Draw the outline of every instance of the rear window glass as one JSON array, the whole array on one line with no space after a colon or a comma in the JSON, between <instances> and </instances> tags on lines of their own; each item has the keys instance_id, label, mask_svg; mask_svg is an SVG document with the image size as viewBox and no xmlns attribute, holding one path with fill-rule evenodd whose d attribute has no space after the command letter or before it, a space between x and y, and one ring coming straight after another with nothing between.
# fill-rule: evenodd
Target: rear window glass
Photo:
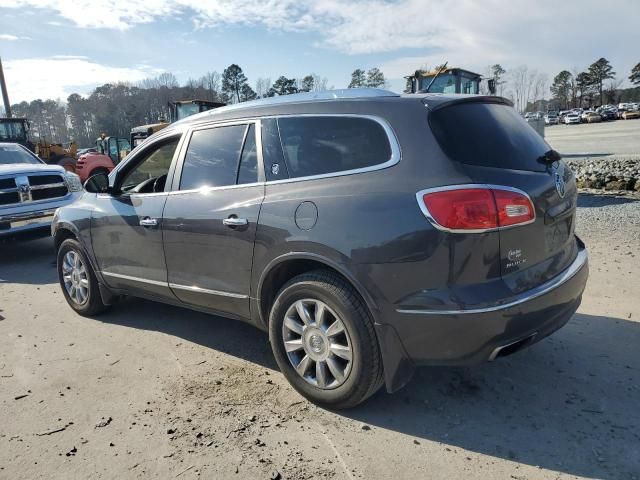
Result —
<instances>
[{"instance_id":1,"label":"rear window glass","mask_svg":"<svg viewBox=\"0 0 640 480\"><path fill-rule=\"evenodd\" d=\"M294 117L278 119L281 140L285 154L289 176L292 178L339 172L369 167L387 162L391 157L391 148L385 129L377 122L368 118L319 116L317 117Z\"/></svg>"},{"instance_id":2,"label":"rear window glass","mask_svg":"<svg viewBox=\"0 0 640 480\"><path fill-rule=\"evenodd\" d=\"M464 164L481 166L533 171L545 171L545 166L536 160L551 148L544 140L512 107L500 104L480 103L460 103L438 109L430 115L431 129L444 152L453 160Z\"/></svg>"}]
</instances>

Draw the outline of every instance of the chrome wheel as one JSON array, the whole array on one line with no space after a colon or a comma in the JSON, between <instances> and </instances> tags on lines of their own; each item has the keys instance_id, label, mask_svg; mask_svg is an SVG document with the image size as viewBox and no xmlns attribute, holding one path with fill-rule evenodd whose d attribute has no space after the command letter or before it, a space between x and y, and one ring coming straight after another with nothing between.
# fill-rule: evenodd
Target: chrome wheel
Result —
<instances>
[{"instance_id":1,"label":"chrome wheel","mask_svg":"<svg viewBox=\"0 0 640 480\"><path fill-rule=\"evenodd\" d=\"M313 299L303 299L295 302L290 306L286 313L282 328L282 334L286 352L291 364L299 375L309 383L321 389L332 389L344 384L351 370L353 355L352 345L347 331L341 319L323 302Z\"/></svg>"},{"instance_id":2,"label":"chrome wheel","mask_svg":"<svg viewBox=\"0 0 640 480\"><path fill-rule=\"evenodd\" d=\"M64 255L62 263L62 271L64 286L69 298L78 305L82 305L87 302L89 295L89 284L88 273L84 264L80 256L76 251L70 250Z\"/></svg>"}]
</instances>

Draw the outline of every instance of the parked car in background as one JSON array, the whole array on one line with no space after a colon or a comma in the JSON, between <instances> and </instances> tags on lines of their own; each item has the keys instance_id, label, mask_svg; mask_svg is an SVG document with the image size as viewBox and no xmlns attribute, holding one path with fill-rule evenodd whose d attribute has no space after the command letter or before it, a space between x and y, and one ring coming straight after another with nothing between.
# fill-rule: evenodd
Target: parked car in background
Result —
<instances>
[{"instance_id":1,"label":"parked car in background","mask_svg":"<svg viewBox=\"0 0 640 480\"><path fill-rule=\"evenodd\" d=\"M50 226L56 209L66 205L79 197L82 186L78 176L57 165L46 164L25 147L16 143L0 143L0 240L6 240L10 238L46 236L50 235Z\"/></svg>"},{"instance_id":2,"label":"parked car in background","mask_svg":"<svg viewBox=\"0 0 640 480\"><path fill-rule=\"evenodd\" d=\"M583 122L590 123L597 123L602 122L602 116L598 113L597 113L593 111L589 112L585 112L581 118Z\"/></svg>"},{"instance_id":3,"label":"parked car in background","mask_svg":"<svg viewBox=\"0 0 640 480\"><path fill-rule=\"evenodd\" d=\"M59 210L53 225L61 290L70 307L82 315L97 315L124 293L236 318L268 331L276 363L294 388L311 401L335 408L350 408L372 395L384 383L391 392L407 384L416 365L470 365L505 356L544 338L563 326L578 308L589 272L585 245L574 235L577 197L575 177L556 152L519 115L508 100L492 96L417 94L403 96L377 89L352 89L283 96L219 108L175 123L143 142L110 173L90 177L82 200Z\"/></svg>"},{"instance_id":4,"label":"parked car in background","mask_svg":"<svg viewBox=\"0 0 640 480\"><path fill-rule=\"evenodd\" d=\"M637 119L640 118L640 111L634 110L627 110L622 113L621 118L625 120L633 119Z\"/></svg>"},{"instance_id":5,"label":"parked car in background","mask_svg":"<svg viewBox=\"0 0 640 480\"><path fill-rule=\"evenodd\" d=\"M548 125L558 125L559 123L559 118L556 113L549 113L544 116L545 124Z\"/></svg>"},{"instance_id":6,"label":"parked car in background","mask_svg":"<svg viewBox=\"0 0 640 480\"><path fill-rule=\"evenodd\" d=\"M606 108L608 109L603 109L600 113L601 116L603 121L617 120L617 109L611 108Z\"/></svg>"},{"instance_id":7,"label":"parked car in background","mask_svg":"<svg viewBox=\"0 0 640 480\"><path fill-rule=\"evenodd\" d=\"M581 118L579 114L573 112L566 114L564 117L564 123L567 124L577 124L581 123Z\"/></svg>"}]
</instances>

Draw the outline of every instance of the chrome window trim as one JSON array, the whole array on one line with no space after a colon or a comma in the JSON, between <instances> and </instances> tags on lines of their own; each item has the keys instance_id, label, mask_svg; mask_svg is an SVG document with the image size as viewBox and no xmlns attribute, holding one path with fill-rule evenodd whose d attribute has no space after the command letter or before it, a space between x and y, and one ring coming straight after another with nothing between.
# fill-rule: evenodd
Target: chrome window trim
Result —
<instances>
[{"instance_id":1,"label":"chrome window trim","mask_svg":"<svg viewBox=\"0 0 640 480\"><path fill-rule=\"evenodd\" d=\"M394 166L400 162L402 155L400 144L394 130L386 120L376 115L341 113L295 113L291 114L285 114L267 115L233 120L217 121L210 119L205 123L199 123L193 126L187 134L189 139L192 131L209 128L256 122L256 139L258 144L259 160L259 165L262 165L262 176L264 180L250 185L273 185L328 178L365 173L385 169ZM262 143L262 134L260 120L265 119L291 118L293 117L337 117L364 118L374 121L383 127L391 148L391 156L389 160L383 163L361 168L308 176L303 177L287 178L279 180L266 180ZM284 156L284 149L281 142L281 147ZM245 187L250 184L240 184ZM212 187L213 190L222 187ZM259 167L259 179L261 173Z\"/></svg>"},{"instance_id":2,"label":"chrome window trim","mask_svg":"<svg viewBox=\"0 0 640 480\"><path fill-rule=\"evenodd\" d=\"M195 125L189 128L185 134L182 149L176 165L172 188L168 193L173 196L174 195L200 193L207 194L214 191L240 188L247 187L264 186L264 179L262 141L262 131L260 118L252 118L248 119L242 119L230 120L219 122L210 122ZM246 127L245 133L241 147L244 147L250 124L254 124L254 133L256 142L257 160L258 164L257 173L258 181L251 183L204 187L193 189L180 190L180 184L185 161L191 139L194 132L202 130L208 130L213 128L243 125ZM238 160L242 160L242 149ZM236 183L237 181L237 171L236 173Z\"/></svg>"},{"instance_id":3,"label":"chrome window trim","mask_svg":"<svg viewBox=\"0 0 640 480\"><path fill-rule=\"evenodd\" d=\"M172 283L168 283L169 287L172 288L198 293L202 293L214 295L241 299L245 299L249 298L248 295L234 293L207 289L195 286L190 286Z\"/></svg>"},{"instance_id":4,"label":"chrome window trim","mask_svg":"<svg viewBox=\"0 0 640 480\"><path fill-rule=\"evenodd\" d=\"M406 314L435 315L453 315L489 313L508 309L535 299L546 294L555 289L558 288L573 278L588 262L588 254L586 249L582 249L578 253L571 265L560 274L547 282L531 290L523 297L507 303L483 308L451 310L435 310L413 309L396 309L396 312Z\"/></svg>"},{"instance_id":5,"label":"chrome window trim","mask_svg":"<svg viewBox=\"0 0 640 480\"><path fill-rule=\"evenodd\" d=\"M120 279L133 281L155 285L159 286L168 287L168 283L166 282L159 281L147 279L121 274L104 271L100 271L102 275L106 276Z\"/></svg>"},{"instance_id":6,"label":"chrome window trim","mask_svg":"<svg viewBox=\"0 0 640 480\"><path fill-rule=\"evenodd\" d=\"M510 229L528 225L536 221L537 217L534 203L529 194L522 190L514 187L490 184L459 184L430 188L421 190L416 193L416 199L420 209L432 226L441 231L452 233L484 233ZM509 191L523 195L528 199L533 207L534 218L530 220L519 224L483 229L453 229L442 226L438 223L429 211L423 200L425 194L456 190L469 189L491 189Z\"/></svg>"}]
</instances>

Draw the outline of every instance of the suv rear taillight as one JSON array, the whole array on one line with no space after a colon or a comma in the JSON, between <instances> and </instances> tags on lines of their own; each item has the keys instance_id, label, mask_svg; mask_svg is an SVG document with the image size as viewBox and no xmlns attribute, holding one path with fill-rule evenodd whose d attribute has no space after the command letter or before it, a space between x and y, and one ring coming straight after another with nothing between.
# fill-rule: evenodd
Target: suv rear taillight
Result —
<instances>
[{"instance_id":1,"label":"suv rear taillight","mask_svg":"<svg viewBox=\"0 0 640 480\"><path fill-rule=\"evenodd\" d=\"M535 210L529 196L522 191L508 187L488 185L466 185L431 189L418 192L417 197L421 209L434 226L442 230L468 232L480 232L530 223L535 220Z\"/></svg>"}]
</instances>

